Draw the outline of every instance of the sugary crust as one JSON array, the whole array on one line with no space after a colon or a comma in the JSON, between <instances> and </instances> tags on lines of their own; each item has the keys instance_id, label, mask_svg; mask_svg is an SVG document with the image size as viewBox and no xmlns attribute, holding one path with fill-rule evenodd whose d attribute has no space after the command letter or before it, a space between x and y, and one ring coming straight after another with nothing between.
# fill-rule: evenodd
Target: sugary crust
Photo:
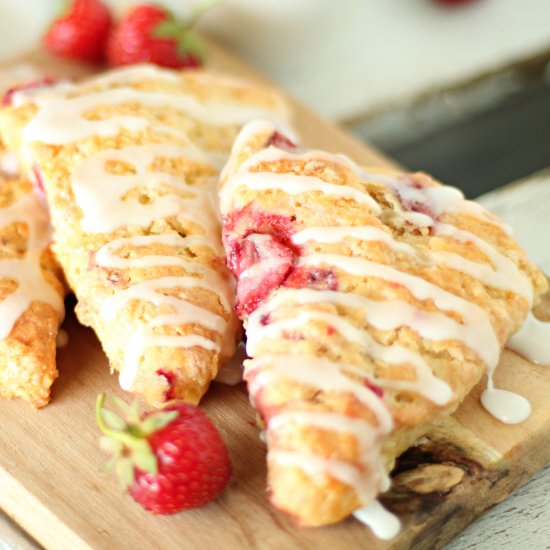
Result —
<instances>
[{"instance_id":1,"label":"sugary crust","mask_svg":"<svg viewBox=\"0 0 550 550\"><path fill-rule=\"evenodd\" d=\"M49 305L36 301L31 304L28 310L20 316L8 338L0 341L0 396L4 398L22 398L37 408L47 405L50 399L50 389L58 374L56 366L56 338L59 322L59 313Z\"/></svg>"},{"instance_id":2,"label":"sugary crust","mask_svg":"<svg viewBox=\"0 0 550 550\"><path fill-rule=\"evenodd\" d=\"M284 155L276 160L247 164L247 175L259 172L313 177L324 182L368 192L382 209L377 215L362 202L318 191L292 192L271 186L257 187L238 182L244 163L273 140L272 128L240 139L224 173L221 195L225 242L229 255L253 234L273 234L278 242L290 247L295 258L315 254L325 254L367 259L419 277L482 308L488 315L501 347L521 325L530 307L528 300L518 293L484 284L476 278L441 263L426 265L417 259L433 252L451 253L482 264L492 265L488 256L471 243L432 233L428 227L418 227L395 214L403 208L398 196L384 184L360 175L345 162L322 154L306 159ZM452 413L488 368L480 356L459 340L436 341L424 338L406 324L393 330L380 330L368 323L362 309L326 302L300 303L288 298L260 322L266 326L285 320L292 320L308 311L336 314L383 345L398 344L419 354L426 362L435 376L447 383L453 392L452 400L441 406L413 391L383 387L383 401L393 420L393 429L382 445L382 459L387 472L392 468L395 458L415 441L437 417ZM338 521L362 505L354 488L330 475L310 476L300 467L287 465L271 458L273 450L306 453L357 465L361 463L358 441L353 435L312 425L290 422L275 430L268 430L268 479L273 503L296 518L302 525L321 525ZM322 319L311 319L306 323L270 337L268 333L254 347L254 358L269 357L271 362L293 355L316 357L359 368L374 379L414 380L415 372L407 365L389 365L366 354L363 346L348 339ZM372 410L350 393L320 390L313 385L296 380L295 376L279 375L273 383L257 381L269 371L269 363L253 369L246 377L250 387L255 387L254 401L266 425L274 416L291 411L337 412L352 418L362 418L375 427L378 421ZM529 260L522 249L494 218L457 213L444 213L437 218L440 224L451 224L482 239L515 264L531 283L535 300L548 288L545 277ZM419 300L403 285L378 278L352 274L336 267L326 266L339 291L378 301L400 300L424 312L440 311L432 299ZM348 238L333 243L310 240L297 247L289 244L291 235L304 229L335 226L373 226L383 231L395 241L409 245L416 251L417 258L388 246L386 242ZM365 172L395 178L406 178L428 187L440 185L423 174L404 175L398 172L369 168ZM264 302L288 291L294 268L290 269L283 281L262 298ZM448 316L461 322L460 313L447 312ZM367 477L375 474L365 466L362 473ZM241 314L247 326L247 310ZM349 378L361 379L356 374L348 373Z\"/></svg>"},{"instance_id":3,"label":"sugary crust","mask_svg":"<svg viewBox=\"0 0 550 550\"><path fill-rule=\"evenodd\" d=\"M161 106L150 107L139 102L107 103L90 108L85 115L88 120L100 120L123 116L147 119L148 127L132 132L122 128L113 138L96 135L63 145L23 144L22 131L38 111L32 100L22 106L3 110L0 123L10 145L19 153L27 167L39 166L49 202L55 233L55 252L78 299L76 312L80 321L96 331L113 369L121 372L125 366L125 348L131 337L161 311L148 301L131 300L108 322L101 313L102 303L116 293L142 282L163 277L198 277L195 273L181 266L125 267L106 267L95 261L98 250L114 239L158 235L203 235L201 227L183 217L158 218L147 227L123 226L112 232L92 233L82 230L82 214L72 190L71 176L77 166L98 152L128 147L169 144L187 147L189 143L212 154L227 155L240 125L234 124L212 126L190 117L167 102ZM197 323L155 327L155 335L202 335L222 348L221 352L196 346L185 348L154 346L144 350L132 390L150 403L158 405L174 397L197 403L217 373L221 361L227 360L240 336L240 325L230 305L223 304L216 293L206 288L175 288L165 291L220 316L228 323L224 336ZM182 95L191 96L201 104L211 101L234 106L244 106L277 112L283 108L280 99L269 90L200 71L179 72L177 79L144 78L121 81L115 77L98 84L96 80L82 84L71 93L71 97L124 87L147 92L157 92L175 97ZM160 255L181 258L193 266L204 266L216 271L230 295L234 283L220 255L207 246L152 243L147 246L126 246L115 253L122 258L135 258ZM151 169L181 178L194 187L209 189L218 173L216 167L183 155L156 158ZM186 190L167 183L161 188L140 187L130 191L124 200L138 197L141 203L154 202L165 194L188 197ZM133 167L123 162L112 162L105 167L116 174L132 174ZM178 135L155 130L156 124L175 131Z\"/></svg>"},{"instance_id":4,"label":"sugary crust","mask_svg":"<svg viewBox=\"0 0 550 550\"><path fill-rule=\"evenodd\" d=\"M0 396L7 398L19 397L27 401L37 408L46 405L50 398L50 387L58 375L55 359L56 353L56 337L62 313L47 303L36 300L31 302L29 307L16 321L8 337L0 340ZM0 176L0 252L0 260L22 258L27 251L28 227L24 221L7 225L2 225L2 210L8 207L32 190L31 184L26 181ZM62 298L64 294L63 277L61 271L50 250L46 249L41 256L42 276ZM0 278L0 301L5 299L19 287L15 278Z\"/></svg>"}]
</instances>

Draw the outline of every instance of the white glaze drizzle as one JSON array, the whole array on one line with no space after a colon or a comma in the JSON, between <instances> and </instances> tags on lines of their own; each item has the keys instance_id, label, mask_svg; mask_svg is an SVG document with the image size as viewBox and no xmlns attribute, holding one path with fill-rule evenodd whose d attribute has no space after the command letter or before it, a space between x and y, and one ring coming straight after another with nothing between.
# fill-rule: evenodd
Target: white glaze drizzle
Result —
<instances>
[{"instance_id":1,"label":"white glaze drizzle","mask_svg":"<svg viewBox=\"0 0 550 550\"><path fill-rule=\"evenodd\" d=\"M189 185L181 178L165 172L150 170L152 163L158 158L191 158L195 156L192 150L168 144L150 145L143 146L132 146L119 150L108 150L100 152L81 162L72 174L71 181L76 203L81 208L83 215L81 223L83 230L92 233L104 233L111 232L122 226L138 226L145 227L159 219L175 216L191 221L201 226L214 242L217 228L217 220L211 207L210 198L203 184ZM154 207L150 202L142 203L136 198L125 198L126 193L138 188L154 192L164 186L168 186L170 190L154 199ZM122 162L133 166L134 174L112 174L106 171L107 162ZM183 197L175 193L175 189L190 196Z\"/></svg>"},{"instance_id":2,"label":"white glaze drizzle","mask_svg":"<svg viewBox=\"0 0 550 550\"><path fill-rule=\"evenodd\" d=\"M19 105L31 99L40 110L25 128L23 134L24 141L39 141L54 145L62 145L85 139L91 136L110 137L117 135L123 129L132 132L141 132L152 125L148 119L140 116L122 115L99 120L85 118L85 113L101 105L139 104L147 107L162 108L168 105L200 122L214 126L241 125L250 120L267 115L266 111L259 108L210 102L202 103L191 95L156 92L148 92L129 87L121 87L96 91L82 95L73 95L81 90L81 86L63 83L55 86L39 95L20 93L15 94L14 105Z\"/></svg>"},{"instance_id":3,"label":"white glaze drizzle","mask_svg":"<svg viewBox=\"0 0 550 550\"><path fill-rule=\"evenodd\" d=\"M335 267L352 275L378 278L404 286L418 301L431 300L440 310L452 312L459 312L465 324L476 326L481 341L485 341L486 350L479 349L480 356L486 358L490 369L497 365L500 349L498 341L487 314L482 308L431 283L419 277L398 270L390 266L362 258L345 256L334 254L323 254L319 253L301 257L298 265L313 266L327 265Z\"/></svg>"},{"instance_id":4,"label":"white glaze drizzle","mask_svg":"<svg viewBox=\"0 0 550 550\"><path fill-rule=\"evenodd\" d=\"M189 262L181 257L173 255L169 256L158 255L127 258L123 258L115 253L126 246L135 247L140 247L151 246L156 244L165 245L170 247L187 249L196 246L204 246L212 249L216 252L221 252L221 245L217 242L210 241L201 235L191 235L183 237L177 233L167 233L165 234L129 237L121 238L112 240L102 247L96 253L96 261L101 265L105 267L124 268L143 268L155 266L176 266L189 267ZM195 269L198 269L197 264L193 264Z\"/></svg>"},{"instance_id":5,"label":"white glaze drizzle","mask_svg":"<svg viewBox=\"0 0 550 550\"><path fill-rule=\"evenodd\" d=\"M285 355L267 355L245 362L245 375L252 400L256 399L257 395L266 384L284 378L290 378L302 384L311 386L327 392L338 392L351 394L360 402L366 405L376 417L377 425L371 425L359 419L351 419L343 414L335 414L315 418L313 425L327 428L330 423L331 428L346 433L354 433L361 422L364 430L362 438L363 450L368 449L366 453L361 452L362 468L341 461L329 460L314 455L291 451L285 451L283 456L277 451L268 450L268 460L284 461L285 464L301 468L308 473L325 473L343 481L352 480L352 486L360 485L361 497L366 503L380 491L388 487L389 483L381 461L381 444L384 436L391 432L393 424L391 416L388 410L376 394L362 384L365 374L359 368L308 355ZM288 422L308 422L308 413L296 411L274 417L268 421L267 431L269 439L272 430L282 430ZM363 467L369 468L370 475L366 477L362 471Z\"/></svg>"},{"instance_id":6,"label":"white glaze drizzle","mask_svg":"<svg viewBox=\"0 0 550 550\"><path fill-rule=\"evenodd\" d=\"M397 241L387 232L375 226L347 226L337 227L325 226L311 227L298 232L292 236L292 240L296 245L301 245L309 241L332 243L341 242L348 238L361 240L382 242L387 245L395 252L400 252L413 256L422 266L429 267L440 265L444 265L456 270L470 275L486 285L518 293L532 303L533 295L533 289L527 276L520 271L515 263L501 253L487 242L473 234L450 225L436 222L434 226L434 234L463 242L470 242L491 261L492 267L487 264L466 259L458 254L431 250L420 252L406 243Z\"/></svg>"},{"instance_id":7,"label":"white glaze drizzle","mask_svg":"<svg viewBox=\"0 0 550 550\"><path fill-rule=\"evenodd\" d=\"M393 425L390 413L375 393L366 387L359 381L352 379L343 372L347 370L352 370L353 366L343 365L313 356L305 355L279 354L281 355L265 355L259 358L253 359L245 363L245 376L248 377L253 372L262 367L254 376L250 384L250 393L254 397L268 379L274 379L278 377L289 377L301 383L319 388L328 392L332 391L337 392L349 393L355 396L357 400L367 405L377 417L380 431L388 434Z\"/></svg>"},{"instance_id":8,"label":"white glaze drizzle","mask_svg":"<svg viewBox=\"0 0 550 550\"><path fill-rule=\"evenodd\" d=\"M282 430L292 429L293 425L312 426L329 431L352 435L359 444L360 457L362 465L368 465L369 470L375 473L383 490L389 488L390 482L384 468L376 454L372 452L373 448L380 446L380 436L382 432L375 428L365 420L360 418L351 418L340 413L332 412L308 411L285 411L272 416L269 420L269 429L266 435L272 437Z\"/></svg>"},{"instance_id":9,"label":"white glaze drizzle","mask_svg":"<svg viewBox=\"0 0 550 550\"><path fill-rule=\"evenodd\" d=\"M471 275L487 285L515 292L523 296L531 303L533 298L532 286L527 278L512 261L486 242L471 233L456 228L447 224L435 223L435 231L437 235L446 236L465 242L471 242L492 262L494 269L486 264L467 260L456 254L434 251L418 252L412 246L394 239L391 234L375 226L325 227L311 227L298 232L291 237L294 244L302 245L311 240L318 242L330 243L343 242L346 238L382 242L395 252L411 255L422 265L428 267L442 264ZM477 323L467 323L463 325L453 322L451 330L457 331L457 337L476 352L491 368L495 368L500 350L499 342L493 341L492 353L487 355L487 342L479 337ZM419 309L415 309L412 317L408 315L409 322L403 323L415 328L422 321ZM462 308L456 301L449 309ZM401 311L395 311L396 317L401 318ZM373 320L369 321L375 324L376 315L372 315ZM445 338L452 338L450 334Z\"/></svg>"},{"instance_id":10,"label":"white glaze drizzle","mask_svg":"<svg viewBox=\"0 0 550 550\"><path fill-rule=\"evenodd\" d=\"M308 289L282 291L271 300L263 304L250 315L248 321L248 331L247 350L249 355L253 356L262 341L280 336L284 332L299 329L312 321L319 321L336 329L344 338L362 348L365 354L373 359L392 365L408 365L414 367L416 374L416 380L412 382L392 380L370 380L376 384L395 389L414 391L440 405L447 404L452 397L452 391L446 383L434 376L420 354L397 344L387 346L380 344L365 330L357 329L353 324L337 314L310 309L301 311L294 317L262 325L261 320L263 316L277 310L283 301L292 300L302 304L310 304L328 302L344 304L354 308L361 305L361 300L351 303L360 296L329 291L317 291Z\"/></svg>"},{"instance_id":11,"label":"white glaze drizzle","mask_svg":"<svg viewBox=\"0 0 550 550\"><path fill-rule=\"evenodd\" d=\"M191 262L174 255L148 255L131 258L122 258L114 253L126 245L133 248L160 244L174 247L187 246L194 242L204 244L204 239L200 236L181 237L177 234L166 234L115 239L97 251L96 262L99 266L123 268L143 268L165 266L180 266L194 276L177 276L148 279L117 292L103 302L101 310L102 317L108 322L114 321L119 311L134 300L152 303L161 311L144 326L140 327L125 347L125 366L119 378L122 389L132 390L139 371L139 363L145 350L154 346L175 347L185 347L198 346L211 350L217 350L221 347L204 337L189 335L184 337L172 335L160 335L155 332L155 327L178 326L184 324L196 324L204 326L221 334L222 340L221 346L230 354L233 346L232 335L226 330L227 324L224 318L203 308L194 305L183 298L164 294L161 290L205 288L215 293L228 311L233 305L232 286L230 282L223 280L216 271L196 262Z\"/></svg>"},{"instance_id":12,"label":"white glaze drizzle","mask_svg":"<svg viewBox=\"0 0 550 550\"><path fill-rule=\"evenodd\" d=\"M64 315L64 307L62 298L44 278L40 264L41 257L50 242L50 227L46 207L38 193L34 190L19 197L16 201L6 208L0 209L0 222L4 227L17 223L25 223L28 228L28 238L24 258L0 259L0 279L14 279L17 283L17 289L0 302L0 339L8 338L17 320L29 307L33 301L40 301L50 304L59 314L59 323Z\"/></svg>"},{"instance_id":13,"label":"white glaze drizzle","mask_svg":"<svg viewBox=\"0 0 550 550\"><path fill-rule=\"evenodd\" d=\"M352 463L329 458L325 458L319 455L302 453L297 451L285 451L271 448L268 452L268 462L276 462L283 466L293 468L299 468L312 478L329 474L334 478L349 486L353 487L357 493L362 502L367 502L372 501L377 495L377 488L372 486L370 482L369 476L365 476L362 470L352 464Z\"/></svg>"},{"instance_id":14,"label":"white glaze drizzle","mask_svg":"<svg viewBox=\"0 0 550 550\"><path fill-rule=\"evenodd\" d=\"M434 213L436 218L441 214L460 214L472 217L499 228L510 237L513 233L511 227L502 220L485 209L477 203L465 199L464 194L458 189L448 185L423 186L420 190L410 185L410 175L393 175L368 171L361 168L346 156L320 152L320 158L334 162L340 161L365 181L376 182L392 188L403 198L411 202L415 202L428 206ZM399 215L406 219L410 219L414 224L423 225L431 225L435 219L431 216L418 212L400 212ZM424 178L431 179L427 175L421 174Z\"/></svg>"},{"instance_id":15,"label":"white glaze drizzle","mask_svg":"<svg viewBox=\"0 0 550 550\"><path fill-rule=\"evenodd\" d=\"M538 320L532 313L529 313L522 327L510 339L507 344L508 348L518 353L534 363L542 365L550 366L550 323Z\"/></svg>"},{"instance_id":16,"label":"white glaze drizzle","mask_svg":"<svg viewBox=\"0 0 550 550\"><path fill-rule=\"evenodd\" d=\"M220 197L222 205L222 211L231 198L236 188L243 185L251 189L262 190L279 189L291 195L317 191L323 194L353 200L359 203L368 205L372 212L377 213L381 211L380 206L366 190L349 186L334 184L313 176L298 175L293 173L253 172L249 169L262 162L270 163L282 160L291 160L298 159L306 161L316 159L315 152L296 154L284 151L273 146L269 146L255 154L242 164L237 174L223 186L220 192Z\"/></svg>"},{"instance_id":17,"label":"white glaze drizzle","mask_svg":"<svg viewBox=\"0 0 550 550\"><path fill-rule=\"evenodd\" d=\"M80 85L61 83L46 90L15 93L14 106L33 102L39 110L23 131L25 142L39 141L49 144L63 145L97 136L108 137L117 135L123 130L134 132L148 131L177 138L183 145L162 144L132 145L119 149L101 151L79 162L72 173L71 182L76 203L82 211L82 228L88 233L109 233L126 226L147 227L158 220L172 217L193 223L202 234L183 237L171 233L167 234L118 238L104 245L95 255L98 267L129 269L169 266L180 266L187 272L184 276L159 278L142 281L123 290L118 290L102 304L101 314L106 321L114 321L119 313L133 301L141 301L153 304L158 312L149 322L138 327L125 348L125 365L120 374L122 388L131 390L135 383L143 353L150 347L200 347L230 355L234 346L224 318L183 298L169 295L167 291L178 289L204 288L216 293L228 312L233 305L231 283L222 279L213 268L187 260L174 252L139 255L135 248L161 245L185 249L195 246L208 246L214 254L221 255L221 241L214 194L214 178L191 185L182 178L153 168L154 161L163 158L182 158L217 167L221 164L221 154L199 150L182 131L160 123L146 116L116 115L96 120L87 117L87 113L98 107L127 104L137 104L155 109L169 106L194 120L217 127L240 124L259 116L273 117L271 113L259 108L201 100L190 94L182 93L185 83L177 74L164 70L143 66L115 71L91 79ZM201 325L221 335L221 344L198 334L175 335L158 333L161 328L183 325ZM173 93L143 91L127 86L148 79L158 79L182 85ZM108 172L108 164L114 162L132 166L132 172L123 175ZM132 198L126 195L146 189L147 197ZM121 257L121 249L131 247L127 257ZM117 87L101 89L113 85Z\"/></svg>"},{"instance_id":18,"label":"white glaze drizzle","mask_svg":"<svg viewBox=\"0 0 550 550\"><path fill-rule=\"evenodd\" d=\"M392 330L400 326L409 326L423 337L438 341L458 340L474 351L487 365L491 375L498 361L501 347L487 312L479 306L419 277L370 260L334 254L311 253L300 258L298 265L335 267L354 275L379 278L402 285L419 301L431 300L441 311L460 314L461 322L439 312L427 312L399 300L376 302L355 294L327 291L282 289L254 311L248 318L248 353L253 356L262 343L285 332L300 329L312 321L324 323L334 328L347 340L364 346L371 357L388 361L388 350L397 349L394 363L405 362L415 365L417 372L416 392L422 393L420 385L436 378L419 355L399 346L383 346L336 313L300 308L298 313L275 321L270 316L284 305L332 303L350 308L362 308L367 322L380 329ZM474 203L467 201L459 190L443 186L425 187L419 191L390 175L366 173L345 157L316 151L303 153L283 150L270 146L250 156L237 170L230 162L222 174L228 178L220 192L222 212L229 211L235 190L240 186L256 190L281 190L291 195L315 191L367 204L375 215L382 211L367 191L328 183L316 177L257 171L258 164L289 160L314 161L323 160L347 166L364 181L381 183L394 189L401 198L426 205L433 216L419 212L397 211L395 215L429 228L435 235L473 244L485 257L487 262L468 260L456 254L439 251L417 252L412 246L395 240L392 235L376 227L315 227L302 230L291 237L295 245L302 245L310 241L336 243L348 238L384 242L393 252L413 255L421 265L428 267L442 264L471 276L486 285L515 292L531 303L533 292L530 282L512 261L487 242L473 234L437 220L441 214L464 214L500 228L507 234L511 234L510 228ZM340 364L308 355L264 355L246 363L245 375L253 403L264 386L275 377L287 377L326 391L341 391L357 395L364 390L358 380L370 379L356 367ZM269 458L293 467L299 467L311 476L328 474L355 488L365 503L370 503L380 488L371 481L366 492L362 484L364 480L350 464L291 451L270 450ZM355 420L335 413L307 413L303 412L282 412L268 421L268 435L290 423L297 422L348 433L356 433ZM233 149L234 156L256 133L266 133L276 129L268 123L256 123L243 128ZM357 517L375 529L383 522L381 510L376 504L357 511ZM434 392L427 392L434 401L443 404L451 398L450 388L441 381L441 386ZM366 403L369 408L376 402L375 414L380 422L380 405L385 409L382 400L368 389L370 396ZM394 536L399 528L398 520L390 517L386 536ZM376 380L371 383L384 387L395 387L395 381ZM391 417L389 424L380 423L383 434L391 432ZM379 455L379 449L374 448L367 460ZM376 533L384 536L384 529Z\"/></svg>"}]
</instances>

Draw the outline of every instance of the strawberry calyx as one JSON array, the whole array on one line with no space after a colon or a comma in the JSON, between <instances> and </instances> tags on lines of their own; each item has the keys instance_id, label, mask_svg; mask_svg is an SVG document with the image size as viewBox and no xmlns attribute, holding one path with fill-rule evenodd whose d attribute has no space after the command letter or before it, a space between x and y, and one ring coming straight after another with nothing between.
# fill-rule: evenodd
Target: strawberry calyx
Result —
<instances>
[{"instance_id":1,"label":"strawberry calyx","mask_svg":"<svg viewBox=\"0 0 550 550\"><path fill-rule=\"evenodd\" d=\"M165 9L166 19L156 25L151 34L152 38L167 39L175 41L178 54L181 57L191 56L201 63L204 61L206 50L205 46L201 38L192 30L195 25L204 14L207 11L219 3L217 0L204 2L195 7L190 16L184 20L179 19L169 10Z\"/></svg>"},{"instance_id":2,"label":"strawberry calyx","mask_svg":"<svg viewBox=\"0 0 550 550\"><path fill-rule=\"evenodd\" d=\"M127 488L133 484L136 469L154 474L158 473L158 463L157 458L150 445L148 439L153 433L165 427L178 416L178 411L161 411L148 415L144 420L140 418L137 399L130 404L115 396L111 397L112 402L120 414L104 407L106 397L103 393L98 396L96 406L96 417L97 423L103 435L100 440L101 448L112 455L110 459L105 466L105 471L115 468L123 487Z\"/></svg>"}]
</instances>

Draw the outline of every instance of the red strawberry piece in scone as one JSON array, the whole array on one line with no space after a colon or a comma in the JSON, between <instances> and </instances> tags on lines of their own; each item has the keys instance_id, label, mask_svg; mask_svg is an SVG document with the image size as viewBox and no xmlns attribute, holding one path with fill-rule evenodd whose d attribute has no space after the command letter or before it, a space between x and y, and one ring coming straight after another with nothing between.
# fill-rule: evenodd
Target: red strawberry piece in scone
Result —
<instances>
[{"instance_id":1,"label":"red strawberry piece in scone","mask_svg":"<svg viewBox=\"0 0 550 550\"><path fill-rule=\"evenodd\" d=\"M273 290L279 287L284 281L293 264L294 252L270 234L252 234L234 244L228 255L228 265L230 269L237 278L237 295L238 299L237 312L241 314L250 314L267 296Z\"/></svg>"}]
</instances>

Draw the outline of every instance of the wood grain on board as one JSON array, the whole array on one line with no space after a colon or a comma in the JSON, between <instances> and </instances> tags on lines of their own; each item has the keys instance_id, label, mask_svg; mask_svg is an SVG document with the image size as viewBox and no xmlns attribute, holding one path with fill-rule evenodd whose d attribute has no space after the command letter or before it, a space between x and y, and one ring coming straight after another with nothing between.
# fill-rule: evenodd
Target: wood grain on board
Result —
<instances>
[{"instance_id":1,"label":"wood grain on board","mask_svg":"<svg viewBox=\"0 0 550 550\"><path fill-rule=\"evenodd\" d=\"M479 403L480 387L476 388L454 416L442 422L397 461L392 490L382 499L386 506L400 515L404 527L393 541L379 541L360 523L351 518L334 526L303 530L269 505L265 485L265 446L261 441L243 384L233 387L214 383L203 401L204 410L215 420L230 448L234 471L229 487L219 499L205 507L169 517L157 517L145 512L122 492L114 475L100 473L105 457L98 447L94 413L96 395L101 391L123 395L93 332L79 325L70 311L64 326L70 335L69 346L58 351L60 376L53 387L52 404L36 412L23 402L0 402L0 507L46 548L140 549L289 548L307 549L350 548L394 549L440 547L490 506L504 498L550 461L550 377L544 368L536 366L505 350L495 377L498 386L524 394L533 404L533 415L519 426L505 426L483 411ZM365 164L392 164L385 157L291 101L295 126L307 145L344 153ZM259 78L233 57L214 47L210 62L215 68L250 78ZM52 74L83 75L88 69L51 60L41 53L31 59ZM550 303L547 299L538 313L550 319Z\"/></svg>"}]
</instances>

